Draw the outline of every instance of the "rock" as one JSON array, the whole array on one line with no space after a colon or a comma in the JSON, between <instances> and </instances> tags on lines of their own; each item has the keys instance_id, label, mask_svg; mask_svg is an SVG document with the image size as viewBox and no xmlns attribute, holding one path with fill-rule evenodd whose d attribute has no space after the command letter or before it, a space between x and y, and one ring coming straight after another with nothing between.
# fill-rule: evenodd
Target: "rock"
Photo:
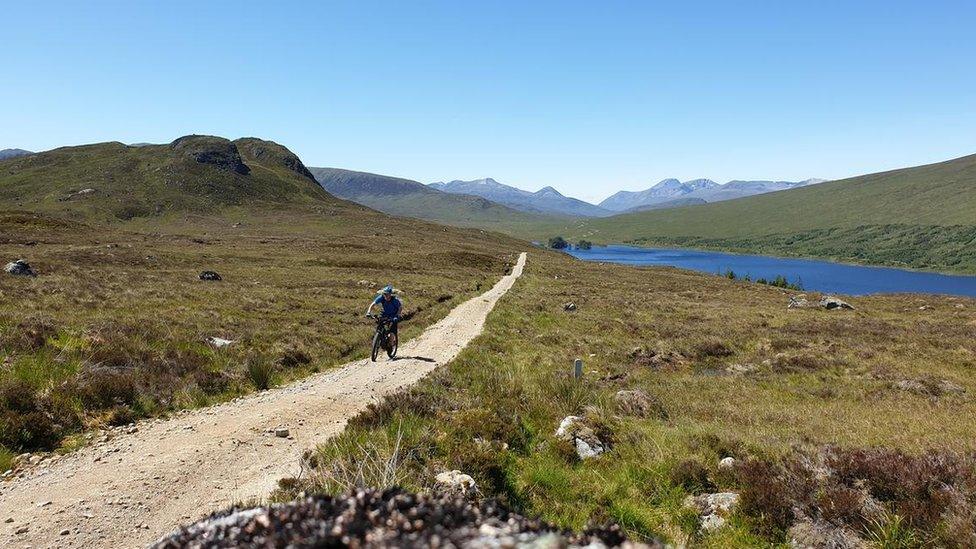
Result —
<instances>
[{"instance_id":1,"label":"rock","mask_svg":"<svg viewBox=\"0 0 976 549\"><path fill-rule=\"evenodd\" d=\"M70 534L70 530L66 528L61 530L60 533L61 536L65 536Z\"/></svg>"},{"instance_id":2,"label":"rock","mask_svg":"<svg viewBox=\"0 0 976 549\"><path fill-rule=\"evenodd\" d=\"M15 534L17 535L21 535L26 533L30 530L27 526L21 526L15 530Z\"/></svg>"},{"instance_id":3,"label":"rock","mask_svg":"<svg viewBox=\"0 0 976 549\"><path fill-rule=\"evenodd\" d=\"M14 518L12 517L8 517L4 522L9 524L14 522Z\"/></svg>"},{"instance_id":4,"label":"rock","mask_svg":"<svg viewBox=\"0 0 976 549\"><path fill-rule=\"evenodd\" d=\"M720 460L718 465L719 469L730 469L734 468L736 462L735 458L729 456L724 458Z\"/></svg>"},{"instance_id":5,"label":"rock","mask_svg":"<svg viewBox=\"0 0 976 549\"><path fill-rule=\"evenodd\" d=\"M436 486L438 493L443 493L466 497L474 496L478 492L476 484L472 477L458 470L453 470L437 474L435 478Z\"/></svg>"},{"instance_id":6,"label":"rock","mask_svg":"<svg viewBox=\"0 0 976 549\"><path fill-rule=\"evenodd\" d=\"M734 375L743 375L755 372L759 367L755 364L744 364L734 363L728 365L725 369L729 374Z\"/></svg>"},{"instance_id":7,"label":"rock","mask_svg":"<svg viewBox=\"0 0 976 549\"><path fill-rule=\"evenodd\" d=\"M222 281L222 277L218 273L214 271L204 271L199 275L199 279L203 281Z\"/></svg>"},{"instance_id":8,"label":"rock","mask_svg":"<svg viewBox=\"0 0 976 549\"><path fill-rule=\"evenodd\" d=\"M788 306L789 309L800 308L807 308L813 306L807 299L806 294L800 294L802 295L791 296Z\"/></svg>"},{"instance_id":9,"label":"rock","mask_svg":"<svg viewBox=\"0 0 976 549\"><path fill-rule=\"evenodd\" d=\"M962 394L966 392L964 387L946 379L928 378L924 377L915 379L904 379L893 382L892 387L896 389L924 396L938 397L950 394Z\"/></svg>"},{"instance_id":10,"label":"rock","mask_svg":"<svg viewBox=\"0 0 976 549\"><path fill-rule=\"evenodd\" d=\"M288 428L276 428L274 431L275 436L282 438L287 438L290 434L290 432Z\"/></svg>"},{"instance_id":11,"label":"rock","mask_svg":"<svg viewBox=\"0 0 976 549\"><path fill-rule=\"evenodd\" d=\"M555 434L557 438L571 442L574 446L578 457L583 460L597 457L607 451L608 447L599 439L591 428L585 424L583 418L576 416L566 416L561 422Z\"/></svg>"},{"instance_id":12,"label":"rock","mask_svg":"<svg viewBox=\"0 0 976 549\"><path fill-rule=\"evenodd\" d=\"M20 259L7 264L5 268L5 272L14 276L20 276L35 277L38 275L25 260Z\"/></svg>"},{"instance_id":13,"label":"rock","mask_svg":"<svg viewBox=\"0 0 976 549\"><path fill-rule=\"evenodd\" d=\"M687 507L693 509L699 514L700 522L700 527L703 531L711 532L724 526L728 517L733 513L738 504L740 498L739 494L732 492L721 492L696 496L688 496L683 504Z\"/></svg>"},{"instance_id":14,"label":"rock","mask_svg":"<svg viewBox=\"0 0 976 549\"><path fill-rule=\"evenodd\" d=\"M62 200L70 200L87 196L95 193L97 189L91 188L87 188L74 192L70 193Z\"/></svg>"},{"instance_id":15,"label":"rock","mask_svg":"<svg viewBox=\"0 0 976 549\"><path fill-rule=\"evenodd\" d=\"M575 311L577 310L577 306L576 304L572 302L568 302L563 305L564 312L565 311Z\"/></svg>"},{"instance_id":16,"label":"rock","mask_svg":"<svg viewBox=\"0 0 976 549\"><path fill-rule=\"evenodd\" d=\"M828 310L841 309L847 309L852 310L855 308L853 306L835 297L831 296L825 296L819 301L820 306Z\"/></svg>"},{"instance_id":17,"label":"rock","mask_svg":"<svg viewBox=\"0 0 976 549\"><path fill-rule=\"evenodd\" d=\"M373 287L375 284L373 282L363 279L365 280L359 280L357 283L358 286L365 287Z\"/></svg>"},{"instance_id":18,"label":"rock","mask_svg":"<svg viewBox=\"0 0 976 549\"><path fill-rule=\"evenodd\" d=\"M185 547L458 547L646 547L656 549L664 547L659 540L648 539L645 545L634 545L625 538L619 527L601 527L589 529L584 533L573 533L536 519L529 519L509 510L496 501L476 502L446 495L414 495L398 489L383 490L363 490L336 496L316 496L266 507L230 509L180 529L155 543L154 549L173 549Z\"/></svg>"},{"instance_id":19,"label":"rock","mask_svg":"<svg viewBox=\"0 0 976 549\"><path fill-rule=\"evenodd\" d=\"M839 527L824 521L812 521L807 518L796 523L788 530L787 535L790 545L794 549L819 549L823 548L834 549L860 549L869 547L869 545L848 528Z\"/></svg>"},{"instance_id":20,"label":"rock","mask_svg":"<svg viewBox=\"0 0 976 549\"><path fill-rule=\"evenodd\" d=\"M637 389L635 390L623 390L619 391L615 394L614 399L617 409L620 413L631 416L645 418L652 417L656 417L660 419L667 419L668 415L662 404L656 399L641 390Z\"/></svg>"},{"instance_id":21,"label":"rock","mask_svg":"<svg viewBox=\"0 0 976 549\"><path fill-rule=\"evenodd\" d=\"M208 337L207 342L216 348L222 348L231 345L235 341L221 338L217 337Z\"/></svg>"}]
</instances>

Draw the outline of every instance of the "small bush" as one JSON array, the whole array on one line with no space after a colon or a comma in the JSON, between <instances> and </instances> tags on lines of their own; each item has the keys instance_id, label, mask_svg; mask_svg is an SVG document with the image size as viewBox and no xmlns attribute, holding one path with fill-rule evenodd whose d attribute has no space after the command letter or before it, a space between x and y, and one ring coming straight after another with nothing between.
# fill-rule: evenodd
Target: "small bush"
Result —
<instances>
[{"instance_id":1,"label":"small bush","mask_svg":"<svg viewBox=\"0 0 976 549\"><path fill-rule=\"evenodd\" d=\"M697 345L694 350L695 358L702 359L713 357L718 357L716 358L731 356L735 352L722 342L717 340L708 340Z\"/></svg>"},{"instance_id":2,"label":"small bush","mask_svg":"<svg viewBox=\"0 0 976 549\"><path fill-rule=\"evenodd\" d=\"M714 491L716 487L709 478L709 473L707 468L700 462L696 460L686 460L681 462L672 470L671 477L671 484L676 487L680 487L689 493L693 494L697 494Z\"/></svg>"},{"instance_id":3,"label":"small bush","mask_svg":"<svg viewBox=\"0 0 976 549\"><path fill-rule=\"evenodd\" d=\"M54 448L64 434L80 425L80 419L66 400L58 395L43 395L38 393L28 383L15 379L0 380L0 445L16 451L43 449L49 450Z\"/></svg>"},{"instance_id":4,"label":"small bush","mask_svg":"<svg viewBox=\"0 0 976 549\"><path fill-rule=\"evenodd\" d=\"M290 369L306 365L311 363L312 359L305 350L297 346L290 346L284 350L278 362L283 368Z\"/></svg>"},{"instance_id":5,"label":"small bush","mask_svg":"<svg viewBox=\"0 0 976 549\"><path fill-rule=\"evenodd\" d=\"M253 357L248 359L246 369L247 377L257 390L265 390L271 387L275 369L272 362L263 357Z\"/></svg>"}]
</instances>

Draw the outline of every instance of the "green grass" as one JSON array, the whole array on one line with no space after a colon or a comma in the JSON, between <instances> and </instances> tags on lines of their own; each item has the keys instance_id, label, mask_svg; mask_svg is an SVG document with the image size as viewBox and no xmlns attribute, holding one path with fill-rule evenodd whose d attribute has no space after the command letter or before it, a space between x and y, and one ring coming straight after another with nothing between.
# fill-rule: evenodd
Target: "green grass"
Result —
<instances>
[{"instance_id":1,"label":"green grass","mask_svg":"<svg viewBox=\"0 0 976 549\"><path fill-rule=\"evenodd\" d=\"M353 420L342 435L313 454L313 475L278 495L286 499L301 490L333 492L357 483L355 477L334 483L335 473L361 462L396 463L398 483L414 489L427 488L438 471L459 469L475 477L485 494L500 498L519 510L577 530L592 522L618 522L635 539L659 538L703 547L754 546L785 542L785 525L769 524L758 511L774 504L759 499L766 487L755 478L718 470L717 460L731 454L745 463L789 464L797 452L817 453L832 445L853 452L875 447L896 464L931 451L947 460L957 452L976 452L976 424L959 419L976 415L976 385L971 374L976 364L976 301L961 298L908 296L852 298L857 311L787 310L788 290L671 269L633 268L580 262L544 251L531 254L525 274L490 314L485 331L457 359L409 391ZM702 490L680 473L688 461L700 462L714 488L741 491L755 500L713 536L696 533L695 518L681 505L686 495ZM598 459L581 463L553 434L561 418L580 414L609 433L614 448ZM620 389L641 389L663 405L667 419L633 417L619 411L613 396ZM950 380L966 392L919 394L896 388L898 380ZM882 501L892 509L930 504L920 495ZM582 382L568 378L574 358L584 358L586 372ZM892 483L902 482L896 471L924 471L923 467L891 465ZM938 535L931 523L914 522L914 534ZM402 431L396 459L390 435L400 424L410 426ZM726 369L746 364L750 373L735 376ZM866 540L874 531L870 525L857 524ZM579 305L575 313L562 310L568 300Z\"/></svg>"},{"instance_id":2,"label":"green grass","mask_svg":"<svg viewBox=\"0 0 976 549\"><path fill-rule=\"evenodd\" d=\"M802 188L710 204L621 215L608 218L556 222L548 221L508 229L512 234L543 241L554 235L561 235L571 240L583 238L599 243L632 243L644 246L694 247L789 256L811 256L854 262L971 273L976 270L976 154L941 163L861 176Z\"/></svg>"}]
</instances>

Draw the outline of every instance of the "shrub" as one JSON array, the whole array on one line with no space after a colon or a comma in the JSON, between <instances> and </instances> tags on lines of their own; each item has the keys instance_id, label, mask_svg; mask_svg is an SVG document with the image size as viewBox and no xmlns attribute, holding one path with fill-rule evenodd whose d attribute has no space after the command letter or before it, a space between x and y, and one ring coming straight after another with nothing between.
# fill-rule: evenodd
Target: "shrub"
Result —
<instances>
[{"instance_id":1,"label":"shrub","mask_svg":"<svg viewBox=\"0 0 976 549\"><path fill-rule=\"evenodd\" d=\"M57 395L53 396L39 394L28 383L15 379L0 380L0 445L16 451L43 449L53 449L66 431L79 427L80 421L69 402Z\"/></svg>"},{"instance_id":2,"label":"shrub","mask_svg":"<svg viewBox=\"0 0 976 549\"><path fill-rule=\"evenodd\" d=\"M696 494L713 491L717 488L709 478L708 469L700 462L696 460L686 460L679 463L672 471L670 480L673 486L680 487L689 493Z\"/></svg>"},{"instance_id":3,"label":"shrub","mask_svg":"<svg viewBox=\"0 0 976 549\"><path fill-rule=\"evenodd\" d=\"M270 388L273 379L274 371L274 364L264 357L252 357L247 360L246 372L248 378L257 390L265 390Z\"/></svg>"},{"instance_id":4,"label":"shrub","mask_svg":"<svg viewBox=\"0 0 976 549\"><path fill-rule=\"evenodd\" d=\"M549 248L561 250L567 248L570 244L561 236L556 236L549 239L548 244Z\"/></svg>"}]
</instances>

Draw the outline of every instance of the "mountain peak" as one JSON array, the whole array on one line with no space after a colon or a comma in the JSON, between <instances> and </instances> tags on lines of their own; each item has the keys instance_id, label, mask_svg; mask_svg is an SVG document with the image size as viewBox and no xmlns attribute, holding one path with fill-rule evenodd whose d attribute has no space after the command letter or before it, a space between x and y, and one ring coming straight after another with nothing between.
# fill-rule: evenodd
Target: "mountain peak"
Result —
<instances>
[{"instance_id":1,"label":"mountain peak","mask_svg":"<svg viewBox=\"0 0 976 549\"><path fill-rule=\"evenodd\" d=\"M4 149L0 150L0 160L16 158L30 155L35 153L23 149L15 148L11 148L9 149Z\"/></svg>"},{"instance_id":2,"label":"mountain peak","mask_svg":"<svg viewBox=\"0 0 976 549\"><path fill-rule=\"evenodd\" d=\"M552 186L547 186L534 193L534 194L538 196L543 196L564 197L561 193Z\"/></svg>"}]
</instances>

